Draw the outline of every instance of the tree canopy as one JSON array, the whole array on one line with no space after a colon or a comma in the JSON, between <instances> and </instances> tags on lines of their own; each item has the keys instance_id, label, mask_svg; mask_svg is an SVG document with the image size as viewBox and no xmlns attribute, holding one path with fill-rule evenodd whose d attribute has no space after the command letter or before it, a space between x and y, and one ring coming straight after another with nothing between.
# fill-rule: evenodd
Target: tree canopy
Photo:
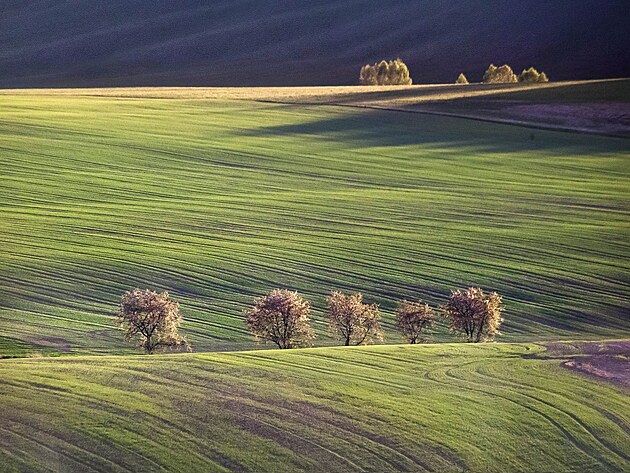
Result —
<instances>
[{"instance_id":1,"label":"tree canopy","mask_svg":"<svg viewBox=\"0 0 630 473\"><path fill-rule=\"evenodd\" d=\"M403 299L398 308L396 320L398 328L402 335L409 343L414 344L418 343L424 329L432 327L435 321L434 312L432 308L427 304L419 302L411 302Z\"/></svg>"},{"instance_id":2,"label":"tree canopy","mask_svg":"<svg viewBox=\"0 0 630 473\"><path fill-rule=\"evenodd\" d=\"M147 289L143 290L137 288L125 293L122 297L117 316L117 322L124 332L128 340L137 342L139 347L143 348L146 353L151 354L160 349L170 348L172 349L184 346L190 349L190 344L177 332L182 319L178 303L170 299L168 292L158 292Z\"/></svg>"},{"instance_id":3,"label":"tree canopy","mask_svg":"<svg viewBox=\"0 0 630 473\"><path fill-rule=\"evenodd\" d=\"M275 343L281 349L310 346L315 336L314 332L310 325L310 304L296 292L283 289L274 289L266 295L255 299L254 306L246 312L246 322L251 332L257 340L268 341Z\"/></svg>"},{"instance_id":4,"label":"tree canopy","mask_svg":"<svg viewBox=\"0 0 630 473\"><path fill-rule=\"evenodd\" d=\"M533 67L527 68L529 69L524 69L518 78L519 82L532 83L541 83L550 82L545 72L539 72Z\"/></svg>"},{"instance_id":5,"label":"tree canopy","mask_svg":"<svg viewBox=\"0 0 630 473\"><path fill-rule=\"evenodd\" d=\"M412 81L408 67L399 57L398 59L387 61L383 60L372 65L366 65L361 68L359 80L360 84L365 85L411 85Z\"/></svg>"},{"instance_id":6,"label":"tree canopy","mask_svg":"<svg viewBox=\"0 0 630 473\"><path fill-rule=\"evenodd\" d=\"M498 67L493 64L491 64L484 74L482 81L484 83L514 83L518 82L518 78L513 71L511 67L506 64Z\"/></svg>"},{"instance_id":7,"label":"tree canopy","mask_svg":"<svg viewBox=\"0 0 630 473\"><path fill-rule=\"evenodd\" d=\"M383 340L383 333L380 326L380 312L377 304L367 304L363 303L363 298L361 293L345 294L334 290L327 298L329 322L331 333L341 339L345 346L367 344L375 340Z\"/></svg>"},{"instance_id":8,"label":"tree canopy","mask_svg":"<svg viewBox=\"0 0 630 473\"><path fill-rule=\"evenodd\" d=\"M464 291L460 290L453 291L446 305L442 308L445 316L449 321L451 331L465 334L467 342L479 342L492 340L497 334L502 321L501 313L503 309L501 298L495 291L487 295L479 288L472 287Z\"/></svg>"}]
</instances>

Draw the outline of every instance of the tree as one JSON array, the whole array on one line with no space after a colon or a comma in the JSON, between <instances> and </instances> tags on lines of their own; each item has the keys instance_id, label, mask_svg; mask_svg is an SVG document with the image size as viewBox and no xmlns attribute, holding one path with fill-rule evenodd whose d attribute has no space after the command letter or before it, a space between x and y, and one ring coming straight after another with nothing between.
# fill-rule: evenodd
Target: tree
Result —
<instances>
[{"instance_id":1,"label":"tree","mask_svg":"<svg viewBox=\"0 0 630 473\"><path fill-rule=\"evenodd\" d=\"M461 85L468 85L469 83L468 78L467 80L466 76L462 73L461 72L456 81L456 84Z\"/></svg>"},{"instance_id":2,"label":"tree","mask_svg":"<svg viewBox=\"0 0 630 473\"><path fill-rule=\"evenodd\" d=\"M366 65L361 68L360 74L359 81L361 85L378 85L376 70L376 67L368 65Z\"/></svg>"},{"instance_id":3,"label":"tree","mask_svg":"<svg viewBox=\"0 0 630 473\"><path fill-rule=\"evenodd\" d=\"M547 76L544 72L539 73L535 68L531 67L522 71L518 78L519 82L532 83L542 83L550 81Z\"/></svg>"},{"instance_id":4,"label":"tree","mask_svg":"<svg viewBox=\"0 0 630 473\"><path fill-rule=\"evenodd\" d=\"M452 292L448 302L442 309L444 314L449 321L451 332L461 332L465 335L468 342L476 342L492 340L498 332L502 319L501 314L503 310L501 298L495 291L487 295L479 288L472 287L464 291L458 290Z\"/></svg>"},{"instance_id":5,"label":"tree","mask_svg":"<svg viewBox=\"0 0 630 473\"><path fill-rule=\"evenodd\" d=\"M412 80L408 68L404 62L399 57L398 59L387 61L383 60L372 65L366 65L361 68L359 80L361 85L412 85Z\"/></svg>"},{"instance_id":6,"label":"tree","mask_svg":"<svg viewBox=\"0 0 630 473\"><path fill-rule=\"evenodd\" d=\"M383 340L383 333L380 326L380 315L378 305L374 304L364 304L361 293L346 294L333 290L327 299L329 322L329 326L332 333L343 340L345 346L367 344L375 340Z\"/></svg>"},{"instance_id":7,"label":"tree","mask_svg":"<svg viewBox=\"0 0 630 473\"><path fill-rule=\"evenodd\" d=\"M509 65L505 65L497 67L491 64L484 74L483 79L482 78L483 83L513 83L518 82L518 78Z\"/></svg>"},{"instance_id":8,"label":"tree","mask_svg":"<svg viewBox=\"0 0 630 473\"><path fill-rule=\"evenodd\" d=\"M288 349L297 347L310 346L315 336L314 332L310 325L310 304L297 293L284 289L275 289L266 295L255 299L253 307L246 312L246 322L250 330L257 340L270 341L274 343L281 349Z\"/></svg>"},{"instance_id":9,"label":"tree","mask_svg":"<svg viewBox=\"0 0 630 473\"><path fill-rule=\"evenodd\" d=\"M397 326L404 337L408 340L410 344L416 344L420 339L423 330L434 325L434 310L427 304L423 304L420 302L410 302L404 299L400 304L397 311Z\"/></svg>"},{"instance_id":10,"label":"tree","mask_svg":"<svg viewBox=\"0 0 630 473\"><path fill-rule=\"evenodd\" d=\"M156 350L168 348L173 349L183 346L190 350L190 344L177 332L182 319L178 303L170 299L168 292L157 292L146 289L142 290L137 288L123 294L117 316L117 322L124 332L127 340L132 341L137 341L138 346L144 349L147 354L153 354Z\"/></svg>"}]
</instances>

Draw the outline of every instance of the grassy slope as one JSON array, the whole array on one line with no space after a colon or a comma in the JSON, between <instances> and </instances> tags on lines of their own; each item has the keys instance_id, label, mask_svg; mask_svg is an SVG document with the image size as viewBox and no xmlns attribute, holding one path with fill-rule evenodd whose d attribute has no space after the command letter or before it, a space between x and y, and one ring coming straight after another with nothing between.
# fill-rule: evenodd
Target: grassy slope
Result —
<instances>
[{"instance_id":1,"label":"grassy slope","mask_svg":"<svg viewBox=\"0 0 630 473\"><path fill-rule=\"evenodd\" d=\"M287 352L273 351L151 357L85 357L58 359L0 361L0 471L156 471L162 466L168 471L391 471L578 472L626 471L630 466L630 412L627 394L562 368L559 359L540 356L541 346L500 344L480 346L454 345L316 349Z\"/></svg>"},{"instance_id":2,"label":"grassy slope","mask_svg":"<svg viewBox=\"0 0 630 473\"><path fill-rule=\"evenodd\" d=\"M382 303L388 326L397 298L420 297L440 303L452 288L475 284L504 293L508 308L504 340L569 337L617 337L629 333L628 306L629 155L627 140L528 130L464 120L384 111L298 105L265 104L246 101L129 99L82 97L6 96L0 96L0 193L0 317L5 337L19 338L35 345L88 352L109 351L124 347L109 318L122 291L137 285L171 290L181 302L187 318L185 329L199 349L245 347L249 342L240 313L253 296L276 286L296 288L314 300L319 331L326 337L319 316L325 294L333 288L365 291L368 300Z\"/></svg>"}]
</instances>

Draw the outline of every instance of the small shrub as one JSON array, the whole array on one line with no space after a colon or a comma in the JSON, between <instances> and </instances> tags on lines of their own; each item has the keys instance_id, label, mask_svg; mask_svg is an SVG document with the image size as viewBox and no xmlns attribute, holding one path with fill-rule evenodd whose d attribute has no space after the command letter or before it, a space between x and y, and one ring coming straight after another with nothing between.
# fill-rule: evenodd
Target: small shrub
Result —
<instances>
[{"instance_id":1,"label":"small shrub","mask_svg":"<svg viewBox=\"0 0 630 473\"><path fill-rule=\"evenodd\" d=\"M460 73L455 83L459 85L468 85L469 83L468 79L466 77L463 73Z\"/></svg>"},{"instance_id":2,"label":"small shrub","mask_svg":"<svg viewBox=\"0 0 630 473\"><path fill-rule=\"evenodd\" d=\"M383 60L372 65L366 65L361 68L359 80L361 85L412 85L412 80L408 68L404 62L399 57L398 59L387 61Z\"/></svg>"}]
</instances>

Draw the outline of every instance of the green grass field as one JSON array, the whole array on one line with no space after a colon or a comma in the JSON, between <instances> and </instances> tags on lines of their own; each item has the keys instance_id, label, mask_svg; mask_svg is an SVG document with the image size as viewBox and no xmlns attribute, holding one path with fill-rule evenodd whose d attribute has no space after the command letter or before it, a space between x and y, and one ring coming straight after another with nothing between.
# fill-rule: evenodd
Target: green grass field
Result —
<instances>
[{"instance_id":1,"label":"green grass field","mask_svg":"<svg viewBox=\"0 0 630 473\"><path fill-rule=\"evenodd\" d=\"M630 156L628 140L530 129L447 117L343 107L275 104L244 100L50 96L34 92L24 95L0 94L0 318L4 355L30 352L121 353L129 349L112 325L112 315L122 292L136 286L169 291L180 301L186 321L182 328L198 350L253 348L243 323L242 311L255 297L277 286L297 289L313 301L320 344L330 344L322 314L325 294L334 289L363 291L368 301L381 303L389 343L400 342L391 322L398 298L422 298L435 305L444 301L451 289L475 285L502 293L507 307L502 341L629 336ZM452 340L441 328L432 336L435 341Z\"/></svg>"},{"instance_id":2,"label":"green grass field","mask_svg":"<svg viewBox=\"0 0 630 473\"><path fill-rule=\"evenodd\" d=\"M531 344L494 344L488 345L446 344L418 346L391 346L155 356L45 358L1 361L0 366L0 471L160 471L389 472L399 471L480 472L621 472L630 469L630 404L627 393L561 367L562 357L549 356L543 346Z\"/></svg>"},{"instance_id":3,"label":"green grass field","mask_svg":"<svg viewBox=\"0 0 630 473\"><path fill-rule=\"evenodd\" d=\"M458 108L454 94L506 105L488 87L384 89L150 89L1 92L0 106L0 357L25 358L0 360L0 472L119 471L533 472L541 473L630 471L630 408L627 340L614 344L544 343L549 340L630 339L630 217L630 148L628 139L533 129L452 117L355 107L371 99L379 107L417 100ZM387 344L401 343L392 323L397 300L421 298L436 306L454 289L475 285L502 293L507 309L500 344L450 344L257 351L243 324L243 311L255 297L279 286L298 290L313 302L318 345L331 345L322 310L329 290L363 291L367 301L382 305ZM185 319L182 329L197 350L250 350L238 352L137 356L114 327L112 314L122 293L135 286L169 291L181 304ZM628 82L568 85L591 88L594 98L621 97ZM569 87L539 87L547 101L563 100ZM436 342L455 341L441 325L429 336ZM529 97L529 90L499 88L497 93Z\"/></svg>"}]
</instances>

